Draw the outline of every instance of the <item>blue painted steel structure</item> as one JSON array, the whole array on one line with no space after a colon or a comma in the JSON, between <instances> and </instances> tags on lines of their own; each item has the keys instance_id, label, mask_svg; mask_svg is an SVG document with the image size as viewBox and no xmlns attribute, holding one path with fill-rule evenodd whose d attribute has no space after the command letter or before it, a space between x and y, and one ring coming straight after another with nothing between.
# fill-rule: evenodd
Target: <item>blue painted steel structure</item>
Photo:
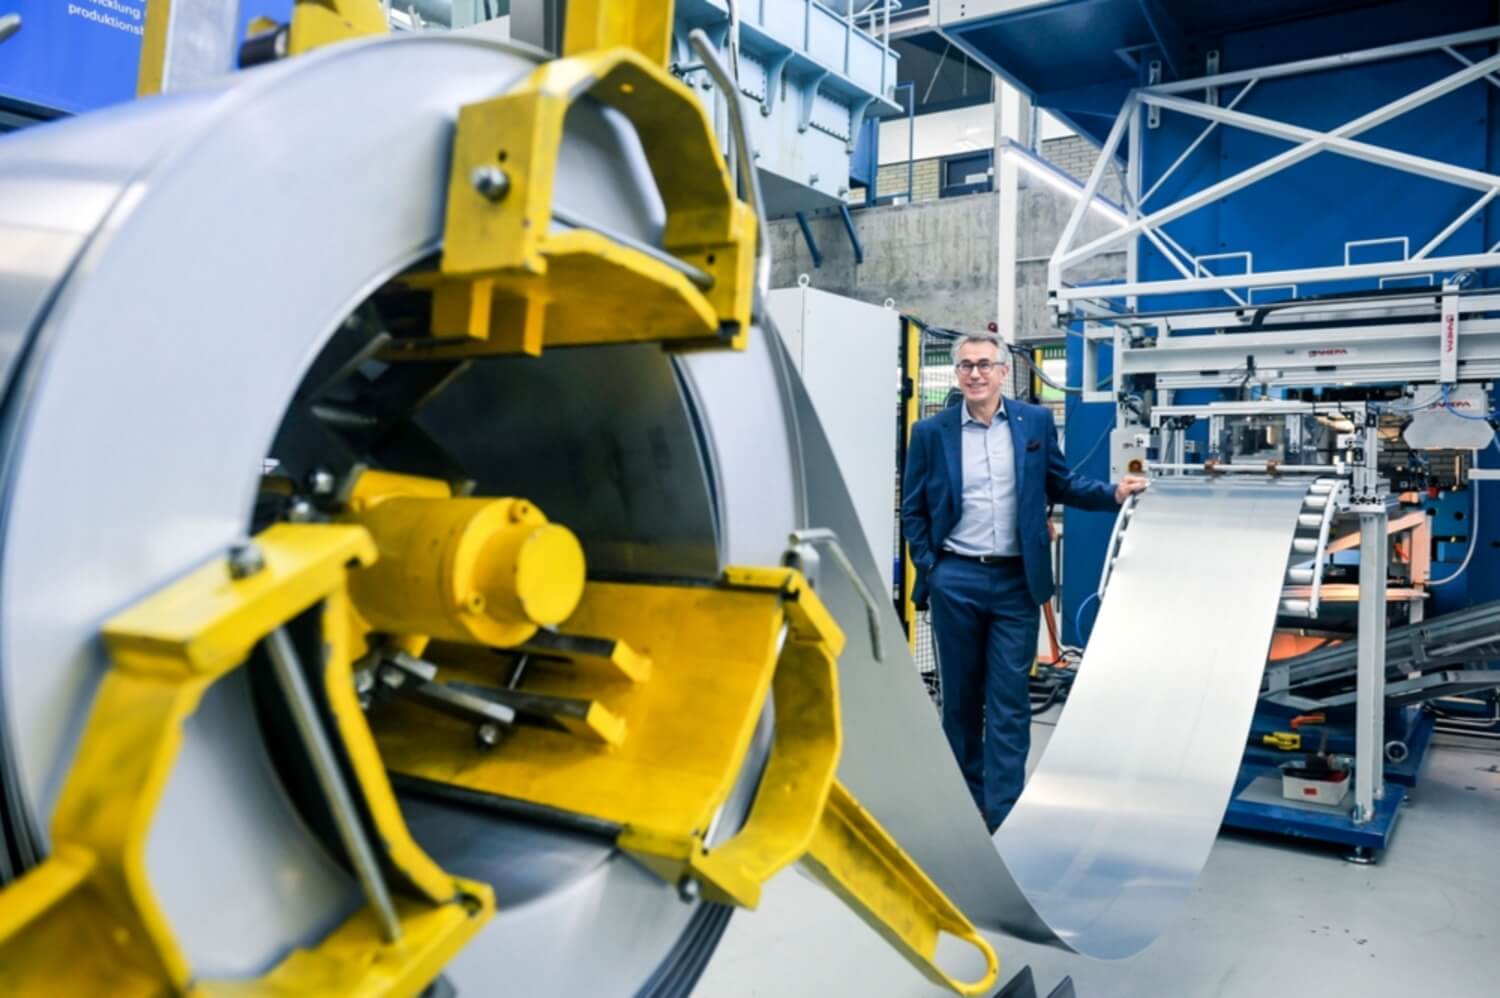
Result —
<instances>
[{"instance_id":1,"label":"blue painted steel structure","mask_svg":"<svg viewBox=\"0 0 1500 998\"><path fill-rule=\"evenodd\" d=\"M789 218L798 212L831 211L843 203L853 172L863 166L857 154L866 121L898 113L902 109L892 101L899 59L880 33L880 15L838 13L812 0L741 0L735 5L739 24L739 88L759 109L749 120L768 216ZM692 29L701 28L722 48L729 46L728 0L675 0L675 47L680 65L692 63L685 39ZM702 77L695 77L701 98L722 115L721 98Z\"/></svg>"},{"instance_id":2,"label":"blue painted steel structure","mask_svg":"<svg viewBox=\"0 0 1500 998\"><path fill-rule=\"evenodd\" d=\"M821 268L823 257L807 219L805 212L797 211L795 216L807 247L815 269Z\"/></svg>"},{"instance_id":3,"label":"blue painted steel structure","mask_svg":"<svg viewBox=\"0 0 1500 998\"><path fill-rule=\"evenodd\" d=\"M1307 3L1303 0L1245 0L1232 5L1173 0L1060 0L980 18L970 3L966 21L943 25L945 36L1029 94L1034 102L1098 141L1107 135L1129 91L1138 86L1247 70L1494 26L1494 6L1484 2ZM1476 191L1324 152L1161 227L1191 257L1250 252L1256 273L1363 261L1415 253L1474 202ZM1223 87L1209 101L1222 108L1239 98L1236 110L1326 132L1496 52L1493 42L1484 42ZM1146 213L1204 189L1290 148L1290 142L1221 124L1203 138L1158 190L1156 185L1205 130L1199 118L1146 109L1136 146L1121 145L1118 166L1138 173ZM1382 147L1492 173L1500 170L1500 82L1470 84L1360 136ZM1471 488L1431 499L1435 536L1456 540L1440 545L1433 575L1439 579L1457 569L1470 542L1478 546L1463 576L1433 591L1428 616L1500 596L1500 490ZM1065 641L1080 642L1073 616L1096 586L1111 525L1108 517L1066 511L1063 613ZM1090 476L1108 473L1108 446L1098 444L1114 424L1114 406L1068 399L1067 451ZM1361 845L1390 830L1377 820L1356 830L1335 819L1296 831L1306 812L1269 815L1230 809L1231 823ZM1492 203L1455 228L1433 255L1482 253L1500 242L1500 211ZM1177 279L1180 274L1152 243L1140 238L1134 248L1139 281ZM1149 310L1221 307L1230 303L1221 291L1151 298ZM1414 771L1428 736L1413 725L1413 761L1391 770L1392 780ZM1326 283L1300 293L1324 295L1375 287L1369 282ZM1181 391L1173 402L1196 405L1225 397L1218 391ZM1082 369L1080 338L1069 336L1068 353L1072 383ZM1204 266L1217 274L1243 270L1244 260L1224 258ZM1488 449L1477 457L1481 467L1500 466L1500 449ZM1347 242L1407 237L1405 251L1393 242L1347 246ZM1394 732L1409 730L1403 715L1387 719ZM1482 273L1479 284L1500 286L1500 273ZM1246 778L1267 759L1252 751ZM1390 794L1380 812L1394 821ZM1209 95L1198 91L1179 95L1196 101Z\"/></svg>"}]
</instances>

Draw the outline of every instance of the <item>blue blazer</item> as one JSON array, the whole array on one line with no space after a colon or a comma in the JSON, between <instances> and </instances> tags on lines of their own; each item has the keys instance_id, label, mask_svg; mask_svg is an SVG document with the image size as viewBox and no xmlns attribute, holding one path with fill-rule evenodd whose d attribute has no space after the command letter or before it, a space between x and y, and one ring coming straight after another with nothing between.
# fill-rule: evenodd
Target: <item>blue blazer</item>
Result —
<instances>
[{"instance_id":1,"label":"blue blazer","mask_svg":"<svg viewBox=\"0 0 1500 998\"><path fill-rule=\"evenodd\" d=\"M1059 447L1053 414L1048 408L1008 398L1004 400L1014 444L1018 524L1021 554L1029 590L1038 604L1046 602L1055 591L1046 518L1048 504L1058 502L1086 510L1117 511L1114 485L1071 474ZM927 603L927 578L946 539L961 519L962 483L961 402L914 424L908 449L903 479L901 514L903 530L917 572L911 599L919 608Z\"/></svg>"}]
</instances>

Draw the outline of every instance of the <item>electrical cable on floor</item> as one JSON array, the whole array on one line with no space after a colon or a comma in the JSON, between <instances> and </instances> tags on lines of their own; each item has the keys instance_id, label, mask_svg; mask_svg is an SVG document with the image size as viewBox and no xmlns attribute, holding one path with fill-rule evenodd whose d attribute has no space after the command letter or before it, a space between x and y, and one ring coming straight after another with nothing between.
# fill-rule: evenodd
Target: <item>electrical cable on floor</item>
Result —
<instances>
[{"instance_id":1,"label":"electrical cable on floor","mask_svg":"<svg viewBox=\"0 0 1500 998\"><path fill-rule=\"evenodd\" d=\"M1030 710L1033 716L1039 715L1052 707L1058 701L1061 684L1054 681L1040 701L1033 699Z\"/></svg>"}]
</instances>

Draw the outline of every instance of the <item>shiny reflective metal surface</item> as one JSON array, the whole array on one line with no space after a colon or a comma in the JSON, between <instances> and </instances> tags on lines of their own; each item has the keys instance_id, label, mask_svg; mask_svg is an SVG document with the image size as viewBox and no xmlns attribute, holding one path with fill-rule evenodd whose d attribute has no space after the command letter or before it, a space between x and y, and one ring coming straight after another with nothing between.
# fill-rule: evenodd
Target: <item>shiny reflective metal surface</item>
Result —
<instances>
[{"instance_id":1,"label":"shiny reflective metal surface","mask_svg":"<svg viewBox=\"0 0 1500 998\"><path fill-rule=\"evenodd\" d=\"M232 77L224 85L138 102L0 142L0 245L36 245L38 230L55 245L48 253L0 255L0 336L17 369L5 398L0 548L0 674L8 826L44 854L46 821L105 659L96 635L103 618L235 543L246 531L263 461L298 382L340 321L391 276L435 251L441 230L449 140L457 107L503 91L533 66L530 54L492 43L428 34L340 47ZM358 886L302 822L267 758L245 682L232 678L215 686L190 724L148 843L148 870L164 912L196 972L209 976L256 973L332 927L360 902ZM624 571L665 555L678 576L714 576L723 557L763 562L766 536L741 527L721 537L719 507L732 504L744 522L759 501L776 508L778 483L790 481L790 462L718 475L708 422L739 434L778 425L772 363L763 348L703 368L730 386L714 402L741 412L694 411L685 401L685 364L645 347L628 363L576 349L549 356L555 394L530 397L542 410L573 407L540 452L521 455L556 473L560 448L581 440L599 448L591 457L618 472L616 489L585 489L568 499L601 539L600 560ZM446 975L466 994L490 993L498 980L517 993L628 994L651 977L703 909L609 847L544 830L517 839L513 825L478 817L431 841L439 862L475 856L485 825L493 851L523 841L539 862L487 867L503 886L499 913ZM662 208L634 139L611 115L586 102L569 114L558 203L593 224L649 241L659 238ZM528 372L474 382L503 398L519 396ZM581 375L618 384L616 392L582 390ZM432 808L413 812L419 836L432 833Z\"/></svg>"},{"instance_id":2,"label":"shiny reflective metal surface","mask_svg":"<svg viewBox=\"0 0 1500 998\"><path fill-rule=\"evenodd\" d=\"M1120 553L1073 690L1044 756L1014 812L995 836L996 846L1036 911L1062 940L1080 952L1100 958L1124 958L1145 947L1161 932L1191 891L1218 829L1241 760L1273 629L1286 562L1307 484L1239 481L1186 483L1158 480L1140 501L1122 539Z\"/></svg>"},{"instance_id":3,"label":"shiny reflective metal surface","mask_svg":"<svg viewBox=\"0 0 1500 998\"><path fill-rule=\"evenodd\" d=\"M1038 941L1056 941L1092 958L1115 959L1136 953L1161 933L1192 891L1227 805L1257 696L1293 534L1308 484L1257 481L1193 482L1157 481L1135 507L1078 678L1047 749L1011 816L991 842L973 805L904 642L878 663L863 640L864 609L852 587L836 571L822 571L817 589L850 637L839 666L845 741L839 776L970 917L984 926ZM796 392L809 495L809 521L837 532L870 587L880 584L853 508L801 385ZM890 633L901 633L892 607L884 605L881 619Z\"/></svg>"},{"instance_id":4,"label":"shiny reflective metal surface","mask_svg":"<svg viewBox=\"0 0 1500 998\"><path fill-rule=\"evenodd\" d=\"M475 364L421 412L417 422L476 477L479 494L525 496L581 537L591 574L645 574L713 579L721 569L706 465L669 356L653 344L548 351L538 358L492 358Z\"/></svg>"}]
</instances>

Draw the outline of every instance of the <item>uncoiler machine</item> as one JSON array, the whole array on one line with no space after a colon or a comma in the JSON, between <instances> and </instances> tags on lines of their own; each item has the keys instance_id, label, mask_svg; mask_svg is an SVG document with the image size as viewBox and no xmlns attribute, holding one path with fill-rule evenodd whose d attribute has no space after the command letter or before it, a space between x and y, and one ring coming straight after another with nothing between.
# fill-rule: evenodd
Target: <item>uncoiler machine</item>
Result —
<instances>
[{"instance_id":1,"label":"uncoiler machine","mask_svg":"<svg viewBox=\"0 0 1500 998\"><path fill-rule=\"evenodd\" d=\"M845 156L863 117L889 105L891 51L856 26L857 6L570 1L550 51L497 37L492 25L419 31L374 0L303 0L283 23L253 22L236 73L203 74L196 58L239 33L205 0L152 1L147 12L139 99L0 139L0 973L23 994L687 994L736 909L753 909L772 875L798 862L932 982L964 995L992 994L1009 934L1112 960L1148 946L1187 901L1226 812L1240 807L1247 738L1329 735L1304 781L1319 792L1353 769L1352 827L1374 828L1399 794L1381 780L1382 752L1420 749L1384 709L1483 685L1461 650L1492 646L1482 613L1417 613L1431 563L1401 498L1475 483L1496 342L1489 294L1448 266L1430 288L1233 312L1125 307L1100 290L1056 286L1059 307L1088 311L1077 337L1091 392L1104 390L1116 458L1156 480L1099 541L1102 606L1065 713L1012 818L990 838L953 763L861 523L877 505L852 496L787 344L772 329L756 116L795 128L805 107L824 155ZM836 69L812 69L780 17L790 7ZM1302 641L1267 671L1265 649L1277 628ZM798 102L752 76L778 58ZM1240 587L1213 585L1232 564Z\"/></svg>"}]
</instances>

